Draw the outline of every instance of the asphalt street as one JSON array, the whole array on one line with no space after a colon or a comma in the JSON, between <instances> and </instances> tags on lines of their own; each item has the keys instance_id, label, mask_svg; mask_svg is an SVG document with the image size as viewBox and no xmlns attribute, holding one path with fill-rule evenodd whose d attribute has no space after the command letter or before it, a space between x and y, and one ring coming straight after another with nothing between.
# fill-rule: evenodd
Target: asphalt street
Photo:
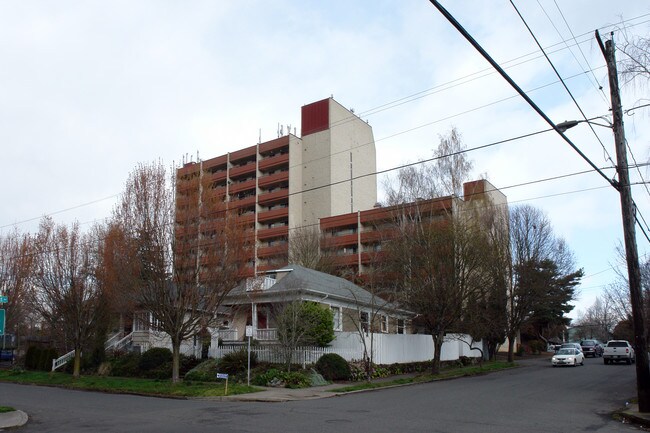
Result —
<instances>
[{"instance_id":1,"label":"asphalt street","mask_svg":"<svg viewBox=\"0 0 650 433\"><path fill-rule=\"evenodd\" d=\"M359 393L330 398L280 403L259 403L204 400L179 400L123 395L117 395L0 383L0 405L8 405L28 412L29 423L15 431L34 432L324 432L446 432L453 433L476 432L486 433L533 432L635 432L634 427L612 419L611 412L625 405L625 400L635 395L635 366L619 365L604 366L601 359L587 359L582 367L551 368L548 360L524 360L522 367L487 375Z\"/></svg>"}]
</instances>

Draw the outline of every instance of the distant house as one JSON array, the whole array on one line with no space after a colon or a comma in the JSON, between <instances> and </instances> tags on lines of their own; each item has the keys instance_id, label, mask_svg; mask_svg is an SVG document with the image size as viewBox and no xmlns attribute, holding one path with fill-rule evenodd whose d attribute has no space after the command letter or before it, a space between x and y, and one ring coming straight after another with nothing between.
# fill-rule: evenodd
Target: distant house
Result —
<instances>
[{"instance_id":1,"label":"distant house","mask_svg":"<svg viewBox=\"0 0 650 433\"><path fill-rule=\"evenodd\" d=\"M414 314L388 302L346 279L310 269L294 264L290 264L283 268L267 272L264 276L249 280L235 289L226 297L223 306L230 311L228 319L224 321L220 335L226 335L235 340L240 340L244 338L246 326L251 325L254 331L254 338L259 341L273 341L277 339L277 330L275 326L274 314L285 304L297 301L308 301L315 302L332 311L334 320L334 330L340 332L356 332L360 326L363 331L390 334L404 334L409 333ZM372 328L370 321L374 317Z\"/></svg>"}]
</instances>

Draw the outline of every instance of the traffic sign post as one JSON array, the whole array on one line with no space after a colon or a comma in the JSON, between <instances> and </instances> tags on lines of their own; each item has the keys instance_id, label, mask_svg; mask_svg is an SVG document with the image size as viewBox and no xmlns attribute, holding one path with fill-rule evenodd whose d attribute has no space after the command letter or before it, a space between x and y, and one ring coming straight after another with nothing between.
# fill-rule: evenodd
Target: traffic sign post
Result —
<instances>
[{"instance_id":1,"label":"traffic sign post","mask_svg":"<svg viewBox=\"0 0 650 433\"><path fill-rule=\"evenodd\" d=\"M4 337L5 331L5 311L4 309L0 309L0 335L3 335Z\"/></svg>"},{"instance_id":2,"label":"traffic sign post","mask_svg":"<svg viewBox=\"0 0 650 433\"><path fill-rule=\"evenodd\" d=\"M247 324L246 329L246 335L248 338L248 357L247 378L247 386L250 386L250 352L251 338L253 334L253 326Z\"/></svg>"}]
</instances>

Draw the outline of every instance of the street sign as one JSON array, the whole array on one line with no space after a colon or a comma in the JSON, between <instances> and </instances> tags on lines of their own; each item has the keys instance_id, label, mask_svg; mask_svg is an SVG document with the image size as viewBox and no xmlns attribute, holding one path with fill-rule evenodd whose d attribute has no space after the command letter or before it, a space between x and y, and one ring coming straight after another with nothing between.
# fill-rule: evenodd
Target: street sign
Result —
<instances>
[{"instance_id":1,"label":"street sign","mask_svg":"<svg viewBox=\"0 0 650 433\"><path fill-rule=\"evenodd\" d=\"M6 296L0 296L0 304L4 303L8 303L8 297Z\"/></svg>"},{"instance_id":2,"label":"street sign","mask_svg":"<svg viewBox=\"0 0 650 433\"><path fill-rule=\"evenodd\" d=\"M5 333L5 311L4 309L0 309L0 335L4 335Z\"/></svg>"},{"instance_id":3,"label":"street sign","mask_svg":"<svg viewBox=\"0 0 650 433\"><path fill-rule=\"evenodd\" d=\"M245 331L245 336L248 337L252 337L253 335L253 326L247 325Z\"/></svg>"},{"instance_id":4,"label":"street sign","mask_svg":"<svg viewBox=\"0 0 650 433\"><path fill-rule=\"evenodd\" d=\"M217 379L228 379L228 374L226 373L217 373Z\"/></svg>"}]
</instances>

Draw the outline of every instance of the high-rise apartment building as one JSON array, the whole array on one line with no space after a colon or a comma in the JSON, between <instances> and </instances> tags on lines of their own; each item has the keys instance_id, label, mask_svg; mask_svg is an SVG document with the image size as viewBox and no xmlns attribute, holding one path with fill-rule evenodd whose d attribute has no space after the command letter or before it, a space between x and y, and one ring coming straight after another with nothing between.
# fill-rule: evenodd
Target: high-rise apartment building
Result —
<instances>
[{"instance_id":1,"label":"high-rise apartment building","mask_svg":"<svg viewBox=\"0 0 650 433\"><path fill-rule=\"evenodd\" d=\"M301 227L317 227L321 218L370 209L377 203L376 168L376 154L372 128L351 111L345 108L331 97L302 107L301 118L301 137L290 134L207 160L186 164L177 170L177 232L181 233L190 225L200 225L196 218L182 218L188 212L181 212L189 206L199 206L187 189L191 179L202 178L201 188L205 188L201 195L202 199L215 198L224 201L229 209L241 215L240 220L249 226L254 240L247 262L242 271L245 276L252 276L259 272L274 269L287 263L291 230ZM209 229L209 214L206 221L201 221L201 226Z\"/></svg>"}]
</instances>

